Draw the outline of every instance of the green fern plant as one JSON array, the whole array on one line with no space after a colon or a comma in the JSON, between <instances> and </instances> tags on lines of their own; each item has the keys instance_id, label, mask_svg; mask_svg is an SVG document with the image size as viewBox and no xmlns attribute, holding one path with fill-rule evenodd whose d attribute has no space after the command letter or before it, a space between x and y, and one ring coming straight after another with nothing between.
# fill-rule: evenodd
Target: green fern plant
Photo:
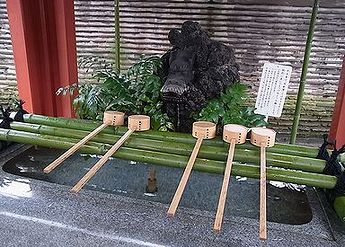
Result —
<instances>
[{"instance_id":1,"label":"green fern plant","mask_svg":"<svg viewBox=\"0 0 345 247\"><path fill-rule=\"evenodd\" d=\"M78 86L79 93L73 103L77 115L81 118L102 120L103 111L110 110L122 111L128 114L145 114L151 116L151 124L152 129L165 131L175 129L167 114L163 113L162 100L159 93L163 83L157 73L162 64L160 58L156 56L145 57L141 56L138 62L133 65L127 71L120 73L112 66L105 63L101 66L99 61L92 59L89 61L82 61L81 64L87 67L89 71L93 71L93 77L100 83L89 84L83 83ZM71 88L61 88L58 92L63 94Z\"/></svg>"}]
</instances>

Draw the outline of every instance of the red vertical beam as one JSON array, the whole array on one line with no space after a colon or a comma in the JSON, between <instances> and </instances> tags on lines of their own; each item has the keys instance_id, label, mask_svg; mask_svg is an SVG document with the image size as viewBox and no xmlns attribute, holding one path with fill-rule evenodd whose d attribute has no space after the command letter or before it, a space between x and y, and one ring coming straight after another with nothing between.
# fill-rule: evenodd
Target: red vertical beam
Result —
<instances>
[{"instance_id":1,"label":"red vertical beam","mask_svg":"<svg viewBox=\"0 0 345 247\"><path fill-rule=\"evenodd\" d=\"M337 144L337 148L341 147L341 146L345 145L345 57L344 55L343 62L338 89L335 105L332 120L331 126L329 134L329 141L332 141L336 140Z\"/></svg>"},{"instance_id":2,"label":"red vertical beam","mask_svg":"<svg viewBox=\"0 0 345 247\"><path fill-rule=\"evenodd\" d=\"M55 17L56 39L56 56L57 66L59 70L59 79L54 82L55 89L63 86L67 86L77 82L77 64L75 27L74 6L74 0L55 0L54 3ZM61 116L70 117L74 116L72 108L73 95L68 94L64 96L55 96L57 116Z\"/></svg>"},{"instance_id":3,"label":"red vertical beam","mask_svg":"<svg viewBox=\"0 0 345 247\"><path fill-rule=\"evenodd\" d=\"M54 116L60 116L71 117L73 113L71 105L72 95L58 96L55 93L59 87L70 85L77 82L75 27L74 15L73 0L7 0L7 6L16 71L19 95L21 99L26 101L26 107L30 112Z\"/></svg>"},{"instance_id":4,"label":"red vertical beam","mask_svg":"<svg viewBox=\"0 0 345 247\"><path fill-rule=\"evenodd\" d=\"M54 113L51 97L51 89L49 84L43 83L44 81L48 80L46 70L42 67L45 63L42 35L40 13L40 1L7 0L7 9L11 34L12 44L15 64L18 89L20 98L26 102L26 108L31 112L42 114L53 115ZM45 90L45 94L41 93Z\"/></svg>"}]
</instances>

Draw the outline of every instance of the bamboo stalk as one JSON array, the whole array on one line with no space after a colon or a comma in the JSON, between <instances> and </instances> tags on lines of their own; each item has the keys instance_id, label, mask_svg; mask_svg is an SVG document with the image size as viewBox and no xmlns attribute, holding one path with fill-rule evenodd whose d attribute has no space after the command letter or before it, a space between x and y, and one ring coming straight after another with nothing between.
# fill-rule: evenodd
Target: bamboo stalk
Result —
<instances>
[{"instance_id":1,"label":"bamboo stalk","mask_svg":"<svg viewBox=\"0 0 345 247\"><path fill-rule=\"evenodd\" d=\"M333 189L337 181L336 177L323 174L312 173L292 170L288 170L280 168L268 167L267 170L267 179L270 180L304 185L328 189ZM136 161L164 166L180 168L184 168L188 160L187 156L144 150L140 150L127 147L122 147L112 156L117 158ZM71 138L58 137L47 135L37 134L13 130L0 129L0 140L17 142L27 144L62 149L68 149L79 141ZM201 158L197 158L193 168L197 171L210 173L223 174L225 165L225 161L218 161ZM259 166L248 164L233 163L232 174L235 176L241 176L253 178L259 178ZM87 145L83 145L80 150L82 153L97 154L104 154L103 146L98 147L93 143L91 142Z\"/></svg>"},{"instance_id":2,"label":"bamboo stalk","mask_svg":"<svg viewBox=\"0 0 345 247\"><path fill-rule=\"evenodd\" d=\"M291 131L290 142L291 144L295 144L297 135L298 128L301 112L305 85L307 74L309 63L310 54L311 54L312 45L316 23L319 7L319 0L314 0L309 26L308 34L306 43L303 63L301 75L300 79L300 83L298 91L297 99L294 116L292 129Z\"/></svg>"},{"instance_id":3,"label":"bamboo stalk","mask_svg":"<svg viewBox=\"0 0 345 247\"><path fill-rule=\"evenodd\" d=\"M28 114L24 114L24 122L29 123L45 125L64 128L75 129L79 130L90 131L94 129L99 126L100 122L94 121L77 119L61 118L48 117L40 115ZM150 130L151 131L140 132L134 133L133 136L151 139L189 143L193 144L195 140L188 134L183 133L171 132L162 132ZM276 143L274 147L270 148L270 152L286 154L309 157L313 158L317 156L318 152L318 148L295 145L288 144ZM116 128L105 128L102 133L111 134L123 135L126 131L126 127L118 127ZM216 138L211 140L205 140L205 144L211 146L225 146L221 138ZM239 146L239 149L254 149L251 145L247 144Z\"/></svg>"},{"instance_id":4,"label":"bamboo stalk","mask_svg":"<svg viewBox=\"0 0 345 247\"><path fill-rule=\"evenodd\" d=\"M325 161L317 159L273 153L272 152L267 154L268 161L268 165L291 169L322 173L325 166ZM125 143L125 146L153 151L157 151L175 154L189 155L190 151L193 147L193 144L187 143L179 143L163 140L153 140L144 138L140 138L133 133L131 140ZM40 125L15 122L12 122L11 128L18 130L51 135L76 138L80 139L88 133L85 131ZM210 146L206 144L207 140L205 140L205 145L200 150L199 157L208 159L225 161L227 158L227 145L221 146ZM236 149L234 159L238 161L254 163L259 163L259 150L255 149L248 150L246 149ZM120 135L113 135L101 133L91 140L101 143L112 144L114 143L114 136L119 139Z\"/></svg>"},{"instance_id":5,"label":"bamboo stalk","mask_svg":"<svg viewBox=\"0 0 345 247\"><path fill-rule=\"evenodd\" d=\"M120 8L119 6L120 2L119 0L115 0L115 67L118 73L119 71L120 73L121 63L121 58L120 49L121 45L120 40L121 40L120 33Z\"/></svg>"}]
</instances>

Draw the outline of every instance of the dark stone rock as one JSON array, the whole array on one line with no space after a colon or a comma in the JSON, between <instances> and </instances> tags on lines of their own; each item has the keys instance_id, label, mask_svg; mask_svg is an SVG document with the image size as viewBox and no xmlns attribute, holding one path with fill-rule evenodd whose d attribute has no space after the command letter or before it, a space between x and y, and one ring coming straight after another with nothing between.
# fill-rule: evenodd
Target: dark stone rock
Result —
<instances>
[{"instance_id":1,"label":"dark stone rock","mask_svg":"<svg viewBox=\"0 0 345 247\"><path fill-rule=\"evenodd\" d=\"M162 56L163 65L160 74L164 84L161 90L166 111L169 116L174 119L177 131L190 132L193 120L191 114L201 109L209 99L219 97L221 92L228 86L239 80L239 67L235 61L234 53L232 48L218 41L211 40L207 34L197 22L187 21L182 24L182 29L172 29L169 33L168 37L170 42L173 47Z\"/></svg>"}]
</instances>

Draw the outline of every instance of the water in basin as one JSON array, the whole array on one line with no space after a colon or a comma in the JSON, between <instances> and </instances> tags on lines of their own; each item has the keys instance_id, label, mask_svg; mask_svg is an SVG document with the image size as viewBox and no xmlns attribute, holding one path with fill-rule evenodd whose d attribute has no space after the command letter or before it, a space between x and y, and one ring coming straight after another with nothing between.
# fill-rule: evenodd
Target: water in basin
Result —
<instances>
[{"instance_id":1,"label":"water in basin","mask_svg":"<svg viewBox=\"0 0 345 247\"><path fill-rule=\"evenodd\" d=\"M174 194L183 173L182 169L151 165L116 159L112 159L105 164L83 189L95 190L141 199L169 204ZM97 157L88 157L78 154L73 155L51 173L47 174L42 173L43 168L64 152L60 150L42 148L31 148L15 157L2 166L4 171L13 174L65 185L72 186L98 161ZM280 188L268 184L267 191L267 212L269 221L287 224L304 224L310 222L312 215L305 189L298 191L286 187ZM180 206L216 212L217 205L223 177L220 175L204 173L193 171L187 185L181 201ZM257 219L259 214L259 180L231 177L225 211L225 217L229 215L240 216ZM156 169L158 191L154 194L146 193L146 188L149 169L153 167Z\"/></svg>"}]
</instances>

